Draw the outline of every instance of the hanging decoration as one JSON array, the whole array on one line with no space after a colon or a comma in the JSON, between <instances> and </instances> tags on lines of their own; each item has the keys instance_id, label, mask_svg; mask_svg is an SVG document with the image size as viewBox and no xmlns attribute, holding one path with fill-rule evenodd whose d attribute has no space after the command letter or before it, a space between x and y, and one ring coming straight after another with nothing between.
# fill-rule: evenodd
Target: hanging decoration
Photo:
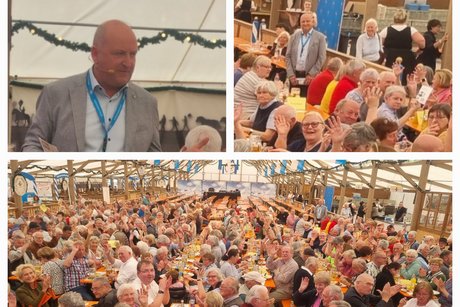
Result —
<instances>
[{"instance_id":1,"label":"hanging decoration","mask_svg":"<svg viewBox=\"0 0 460 307\"><path fill-rule=\"evenodd\" d=\"M174 39L183 43L188 43L201 46L209 49L222 48L226 48L226 39L210 40L196 34L183 32L173 29L165 29L157 34L151 37L146 37L138 38L138 45L139 49L151 44L158 44L166 40L170 37L174 38ZM91 47L86 43L82 43L69 41L57 36L56 35L34 25L33 23L25 21L16 21L11 28L11 36L23 29L27 29L34 35L36 35L57 46L62 46L75 51L91 52Z\"/></svg>"}]
</instances>

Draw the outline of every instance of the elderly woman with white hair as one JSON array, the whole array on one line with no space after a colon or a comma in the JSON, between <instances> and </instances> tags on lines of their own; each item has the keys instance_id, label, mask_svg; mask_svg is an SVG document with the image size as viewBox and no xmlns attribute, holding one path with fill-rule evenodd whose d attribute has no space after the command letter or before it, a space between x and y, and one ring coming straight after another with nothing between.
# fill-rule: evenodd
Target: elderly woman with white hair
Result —
<instances>
[{"instance_id":1,"label":"elderly woman with white hair","mask_svg":"<svg viewBox=\"0 0 460 307\"><path fill-rule=\"evenodd\" d=\"M398 118L397 111L404 105L406 98L406 91L402 86L392 85L385 90L384 99L385 102L379 107L377 114L377 118L386 118L390 120L398 123L399 129L399 138L403 137L402 129L405 124L410 117L413 116L420 106L414 98L409 101L409 107L405 114L400 118Z\"/></svg>"},{"instance_id":2,"label":"elderly woman with white hair","mask_svg":"<svg viewBox=\"0 0 460 307\"><path fill-rule=\"evenodd\" d=\"M360 106L360 117L361 121L366 121L367 113L368 113L367 100L370 98L371 94L379 99L380 99L381 93L380 89L378 87L379 77L379 73L373 68L366 68L360 75L360 81L358 87L352 90L346 94L345 99L349 99L358 102Z\"/></svg>"},{"instance_id":3,"label":"elderly woman with white hair","mask_svg":"<svg viewBox=\"0 0 460 307\"><path fill-rule=\"evenodd\" d=\"M380 52L383 52L380 38L378 32L378 25L376 19L371 18L366 21L365 26L365 32L360 35L357 40L356 45L356 58L365 60L373 62L379 64L383 64L383 58L380 62Z\"/></svg>"},{"instance_id":4,"label":"elderly woman with white hair","mask_svg":"<svg viewBox=\"0 0 460 307\"><path fill-rule=\"evenodd\" d=\"M278 89L273 81L261 81L256 85L255 92L258 106L254 113L250 117L249 119L244 119L240 120L235 123L235 130L236 138L242 138L246 135L256 134L260 136L261 140L265 142L271 141L275 134L276 130L274 121L275 111L282 103L278 99Z\"/></svg>"},{"instance_id":5,"label":"elderly woman with white hair","mask_svg":"<svg viewBox=\"0 0 460 307\"><path fill-rule=\"evenodd\" d=\"M402 264L400 272L401 277L405 279L411 279L412 277L413 276L418 277L421 266L420 262L417 260L418 254L417 250L410 249L406 251L405 261Z\"/></svg>"}]
</instances>

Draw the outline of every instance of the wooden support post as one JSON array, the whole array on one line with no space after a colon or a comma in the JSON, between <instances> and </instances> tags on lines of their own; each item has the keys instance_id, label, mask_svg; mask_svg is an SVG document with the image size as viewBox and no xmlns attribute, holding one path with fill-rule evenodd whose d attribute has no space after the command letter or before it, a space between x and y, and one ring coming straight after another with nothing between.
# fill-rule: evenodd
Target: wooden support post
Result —
<instances>
[{"instance_id":1,"label":"wooden support post","mask_svg":"<svg viewBox=\"0 0 460 307\"><path fill-rule=\"evenodd\" d=\"M430 161L423 161L420 173L419 180L419 185L418 183L419 188L416 192L415 203L410 230L417 230L425 199L426 194L425 190L428 178L429 171L430 165Z\"/></svg>"},{"instance_id":2,"label":"wooden support post","mask_svg":"<svg viewBox=\"0 0 460 307\"><path fill-rule=\"evenodd\" d=\"M125 196L126 200L129 200L129 176L128 161L124 161L124 171L125 189Z\"/></svg>"},{"instance_id":3,"label":"wooden support post","mask_svg":"<svg viewBox=\"0 0 460 307\"><path fill-rule=\"evenodd\" d=\"M71 205L75 205L76 203L75 183L75 175L73 172L73 160L67 160L67 169L69 176L68 188L69 202Z\"/></svg>"},{"instance_id":4,"label":"wooden support post","mask_svg":"<svg viewBox=\"0 0 460 307\"><path fill-rule=\"evenodd\" d=\"M449 1L448 17L446 26L445 31L449 33L449 38L447 42L445 43L441 57L441 68L450 69L448 70L452 71L452 35L453 37L452 28L452 0Z\"/></svg>"},{"instance_id":5,"label":"wooden support post","mask_svg":"<svg viewBox=\"0 0 460 307\"><path fill-rule=\"evenodd\" d=\"M344 204L345 194L347 186L347 183L348 169L346 166L343 171L342 181L341 186L340 196L339 200L338 213L340 213L343 205Z\"/></svg>"},{"instance_id":6,"label":"wooden support post","mask_svg":"<svg viewBox=\"0 0 460 307\"><path fill-rule=\"evenodd\" d=\"M372 166L373 164L370 182L371 187L369 189L368 193L368 197L366 215L366 219L372 218L371 217L372 209L372 205L374 198L375 188L378 170L378 168L374 160L372 163Z\"/></svg>"}]
</instances>

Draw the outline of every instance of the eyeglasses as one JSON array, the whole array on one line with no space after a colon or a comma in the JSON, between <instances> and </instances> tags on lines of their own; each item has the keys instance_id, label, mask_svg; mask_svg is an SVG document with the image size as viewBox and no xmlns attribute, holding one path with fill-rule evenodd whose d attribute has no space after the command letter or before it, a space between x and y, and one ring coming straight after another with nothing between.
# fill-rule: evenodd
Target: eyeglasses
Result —
<instances>
[{"instance_id":1,"label":"eyeglasses","mask_svg":"<svg viewBox=\"0 0 460 307\"><path fill-rule=\"evenodd\" d=\"M271 65L262 65L262 64L258 66L263 67L268 69L271 69Z\"/></svg>"},{"instance_id":2,"label":"eyeglasses","mask_svg":"<svg viewBox=\"0 0 460 307\"><path fill-rule=\"evenodd\" d=\"M209 275L206 277L211 278L217 278L217 276L215 275Z\"/></svg>"},{"instance_id":3,"label":"eyeglasses","mask_svg":"<svg viewBox=\"0 0 460 307\"><path fill-rule=\"evenodd\" d=\"M310 122L312 123L303 122L302 125L303 128L308 128L310 126L313 128L317 128L318 126L324 124L320 122Z\"/></svg>"},{"instance_id":4,"label":"eyeglasses","mask_svg":"<svg viewBox=\"0 0 460 307\"><path fill-rule=\"evenodd\" d=\"M439 120L448 118L445 116L428 116L428 120L432 120L437 119Z\"/></svg>"}]
</instances>

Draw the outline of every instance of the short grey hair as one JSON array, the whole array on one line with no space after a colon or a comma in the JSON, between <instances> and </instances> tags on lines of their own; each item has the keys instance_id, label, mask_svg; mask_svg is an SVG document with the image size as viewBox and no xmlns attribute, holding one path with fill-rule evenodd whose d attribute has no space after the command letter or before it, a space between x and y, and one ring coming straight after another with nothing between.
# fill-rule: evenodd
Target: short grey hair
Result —
<instances>
[{"instance_id":1,"label":"short grey hair","mask_svg":"<svg viewBox=\"0 0 460 307\"><path fill-rule=\"evenodd\" d=\"M387 240L383 239L381 239L380 241L379 239L378 246L378 247L382 248L384 250L388 249L389 245L389 242Z\"/></svg>"},{"instance_id":2,"label":"short grey hair","mask_svg":"<svg viewBox=\"0 0 460 307\"><path fill-rule=\"evenodd\" d=\"M259 55L254 61L252 68L254 69L261 65L271 65L271 62L270 58L266 57L267 56Z\"/></svg>"},{"instance_id":3,"label":"short grey hair","mask_svg":"<svg viewBox=\"0 0 460 307\"><path fill-rule=\"evenodd\" d=\"M201 148L202 151L207 152L220 152L222 147L222 139L218 131L214 128L210 126L206 125L200 125L190 130L187 134L185 141L185 145L187 148L191 148L195 146L199 143L205 138L209 138L208 143Z\"/></svg>"},{"instance_id":4,"label":"short grey hair","mask_svg":"<svg viewBox=\"0 0 460 307\"><path fill-rule=\"evenodd\" d=\"M373 68L367 68L361 73L360 77L360 81L363 81L367 79L375 79L377 82L379 79L379 73Z\"/></svg>"},{"instance_id":5,"label":"short grey hair","mask_svg":"<svg viewBox=\"0 0 460 307\"><path fill-rule=\"evenodd\" d=\"M58 302L59 306L66 307L85 307L85 302L80 294L76 292L66 292L61 296L59 297Z\"/></svg>"},{"instance_id":6,"label":"short grey hair","mask_svg":"<svg viewBox=\"0 0 460 307\"><path fill-rule=\"evenodd\" d=\"M378 138L373 128L368 124L363 122L359 122L351 125L351 131L345 138L343 143L343 147L351 151L355 151L360 145L367 145L371 143L375 143Z\"/></svg>"},{"instance_id":7,"label":"short grey hair","mask_svg":"<svg viewBox=\"0 0 460 307\"><path fill-rule=\"evenodd\" d=\"M323 291L327 289L332 297L334 297L335 300L343 300L343 293L340 287L336 285L328 285Z\"/></svg>"},{"instance_id":8,"label":"short grey hair","mask_svg":"<svg viewBox=\"0 0 460 307\"><path fill-rule=\"evenodd\" d=\"M338 72L343 65L343 61L340 58L336 57L332 57L328 62L326 68L331 71L334 72Z\"/></svg>"},{"instance_id":9,"label":"short grey hair","mask_svg":"<svg viewBox=\"0 0 460 307\"><path fill-rule=\"evenodd\" d=\"M124 283L126 284L121 284L117 290L117 298L120 298L127 290L132 289L135 293L135 288L133 284L129 283Z\"/></svg>"},{"instance_id":10,"label":"short grey hair","mask_svg":"<svg viewBox=\"0 0 460 307\"><path fill-rule=\"evenodd\" d=\"M356 59L351 59L346 65L346 70L345 74L347 75L351 75L355 72L357 71L366 69L366 65L365 64L362 60Z\"/></svg>"},{"instance_id":11,"label":"short grey hair","mask_svg":"<svg viewBox=\"0 0 460 307\"><path fill-rule=\"evenodd\" d=\"M334 300L329 303L329 307L330 306L334 305L334 307L351 307L351 305L347 302L343 300Z\"/></svg>"},{"instance_id":12,"label":"short grey hair","mask_svg":"<svg viewBox=\"0 0 460 307\"><path fill-rule=\"evenodd\" d=\"M260 91L265 91L269 93L272 97L277 97L279 91L276 85L273 81L266 80L262 80L256 85L255 90L255 94Z\"/></svg>"},{"instance_id":13,"label":"short grey hair","mask_svg":"<svg viewBox=\"0 0 460 307\"><path fill-rule=\"evenodd\" d=\"M262 294L262 292L264 292L268 293L268 289L265 286L261 285L254 285L249 291L246 297L245 302L247 303L251 303L252 300L258 298L260 298Z\"/></svg>"},{"instance_id":14,"label":"short grey hair","mask_svg":"<svg viewBox=\"0 0 460 307\"><path fill-rule=\"evenodd\" d=\"M170 244L171 241L170 240L167 236L162 234L163 235L159 235L156 241L157 243L166 244Z\"/></svg>"},{"instance_id":15,"label":"short grey hair","mask_svg":"<svg viewBox=\"0 0 460 307\"><path fill-rule=\"evenodd\" d=\"M406 251L406 256L418 257L416 256L418 256L418 252L417 251L413 249L410 249Z\"/></svg>"},{"instance_id":16,"label":"short grey hair","mask_svg":"<svg viewBox=\"0 0 460 307\"><path fill-rule=\"evenodd\" d=\"M212 249L210 245L208 244L202 244L200 248L200 250L203 254L206 253L211 253Z\"/></svg>"},{"instance_id":17,"label":"short grey hair","mask_svg":"<svg viewBox=\"0 0 460 307\"><path fill-rule=\"evenodd\" d=\"M365 26L369 25L370 24L374 24L372 25L376 26L376 30L378 30L378 24L376 20L377 19L371 18L367 20L365 24Z\"/></svg>"},{"instance_id":18,"label":"short grey hair","mask_svg":"<svg viewBox=\"0 0 460 307\"><path fill-rule=\"evenodd\" d=\"M229 276L224 279L229 281L229 285L233 291L233 293L237 294L239 289L239 282L235 277Z\"/></svg>"},{"instance_id":19,"label":"short grey hair","mask_svg":"<svg viewBox=\"0 0 460 307\"><path fill-rule=\"evenodd\" d=\"M221 271L219 270L221 269L216 268L212 268L208 270L207 269L206 278L208 274L209 276L209 273L215 273L217 277L218 280L221 281L225 278L224 277Z\"/></svg>"},{"instance_id":20,"label":"short grey hair","mask_svg":"<svg viewBox=\"0 0 460 307\"><path fill-rule=\"evenodd\" d=\"M392 85L388 87L387 87L385 91L384 97L385 99L389 97L395 93L399 93L404 95L404 96L406 95L406 91L405 91L404 87L397 85Z\"/></svg>"},{"instance_id":21,"label":"short grey hair","mask_svg":"<svg viewBox=\"0 0 460 307\"><path fill-rule=\"evenodd\" d=\"M315 284L318 283L324 283L328 285L330 284L331 280L330 273L327 271L319 271L321 272L317 272L314 276L314 280Z\"/></svg>"}]
</instances>

